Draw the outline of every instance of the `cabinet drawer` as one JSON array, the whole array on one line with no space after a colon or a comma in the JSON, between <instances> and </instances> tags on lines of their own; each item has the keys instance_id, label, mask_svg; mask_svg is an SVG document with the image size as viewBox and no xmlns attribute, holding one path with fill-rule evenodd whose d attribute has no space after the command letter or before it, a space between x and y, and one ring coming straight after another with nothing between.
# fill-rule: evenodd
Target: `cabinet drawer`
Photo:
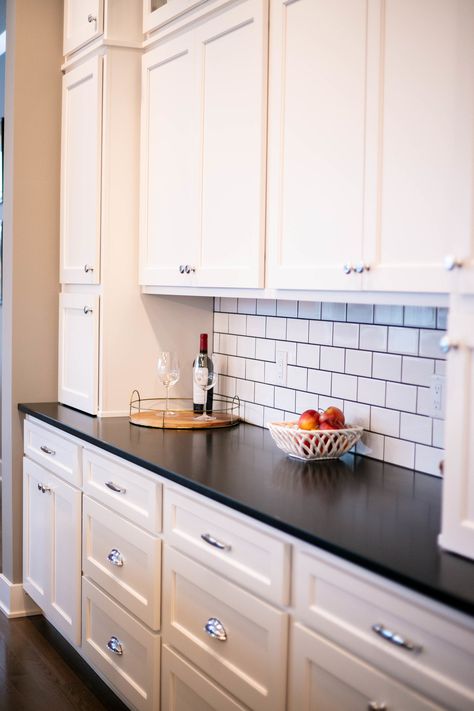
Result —
<instances>
[{"instance_id":1,"label":"cabinet drawer","mask_svg":"<svg viewBox=\"0 0 474 711\"><path fill-rule=\"evenodd\" d=\"M437 706L376 670L345 651L296 623L292 629L289 692L289 711L331 711L335 709L388 709L396 711L441 711L441 707Z\"/></svg>"},{"instance_id":2,"label":"cabinet drawer","mask_svg":"<svg viewBox=\"0 0 474 711\"><path fill-rule=\"evenodd\" d=\"M164 641L175 648L244 704L256 711L283 711L285 704L287 632L288 620L286 613L276 609L183 555L165 544L164 550L163 635Z\"/></svg>"},{"instance_id":3,"label":"cabinet drawer","mask_svg":"<svg viewBox=\"0 0 474 711\"><path fill-rule=\"evenodd\" d=\"M322 552L315 555L299 550L295 557L295 577L294 584L296 613L298 618L314 629L407 684L438 700L444 705L457 710L474 708L474 623L460 614L444 615L442 606L427 600L416 594L401 590L394 584L390 584L380 578ZM410 649L400 644L403 639L415 648ZM392 640L388 639L390 632L399 636ZM378 633L373 629L374 625L382 626Z\"/></svg>"},{"instance_id":4,"label":"cabinet drawer","mask_svg":"<svg viewBox=\"0 0 474 711\"><path fill-rule=\"evenodd\" d=\"M170 488L166 488L164 495L164 528L167 542L225 576L267 599L278 604L289 604L289 582L290 546L274 537L265 533L228 513L228 509L214 506L186 496Z\"/></svg>"},{"instance_id":5,"label":"cabinet drawer","mask_svg":"<svg viewBox=\"0 0 474 711\"><path fill-rule=\"evenodd\" d=\"M74 485L80 487L82 483L81 466L81 448L77 443L59 433L59 431L47 425L40 424L36 421L25 419L24 426L24 452L30 458L46 467L50 471Z\"/></svg>"},{"instance_id":6,"label":"cabinet drawer","mask_svg":"<svg viewBox=\"0 0 474 711\"><path fill-rule=\"evenodd\" d=\"M163 645L162 656L161 711L182 711L186 709L194 711L245 711L245 709L194 667L165 645Z\"/></svg>"},{"instance_id":7,"label":"cabinet drawer","mask_svg":"<svg viewBox=\"0 0 474 711\"><path fill-rule=\"evenodd\" d=\"M160 623L161 557L161 541L85 495L83 502L83 572L131 612L153 629L158 631Z\"/></svg>"},{"instance_id":8,"label":"cabinet drawer","mask_svg":"<svg viewBox=\"0 0 474 711\"><path fill-rule=\"evenodd\" d=\"M122 695L139 711L150 711L159 707L160 636L147 629L89 581L84 578L83 583L83 652L86 659Z\"/></svg>"},{"instance_id":9,"label":"cabinet drawer","mask_svg":"<svg viewBox=\"0 0 474 711\"><path fill-rule=\"evenodd\" d=\"M154 533L161 531L161 484L140 473L140 469L112 455L105 455L89 449L85 449L83 455L84 493L88 494L127 518L131 521Z\"/></svg>"}]
</instances>

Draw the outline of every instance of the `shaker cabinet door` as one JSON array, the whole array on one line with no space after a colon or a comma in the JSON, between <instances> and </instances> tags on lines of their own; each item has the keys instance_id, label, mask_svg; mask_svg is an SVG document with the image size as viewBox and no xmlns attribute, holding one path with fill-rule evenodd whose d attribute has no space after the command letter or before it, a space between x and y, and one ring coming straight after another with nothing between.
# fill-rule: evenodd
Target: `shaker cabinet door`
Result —
<instances>
[{"instance_id":1,"label":"shaker cabinet door","mask_svg":"<svg viewBox=\"0 0 474 711\"><path fill-rule=\"evenodd\" d=\"M69 54L90 41L101 35L103 31L103 0L65 0L64 5L64 55Z\"/></svg>"},{"instance_id":2,"label":"shaker cabinet door","mask_svg":"<svg viewBox=\"0 0 474 711\"><path fill-rule=\"evenodd\" d=\"M99 331L99 295L63 293L60 297L59 332L59 354L58 373L59 377L58 398L60 402L92 414L97 413L98 389Z\"/></svg>"},{"instance_id":3,"label":"shaker cabinet door","mask_svg":"<svg viewBox=\"0 0 474 711\"><path fill-rule=\"evenodd\" d=\"M61 235L61 260L60 279L62 283L77 284L97 284L100 280L100 237L101 215L100 209L101 181L102 68L102 58L95 57L65 74L63 82L61 185L60 231Z\"/></svg>"}]
</instances>

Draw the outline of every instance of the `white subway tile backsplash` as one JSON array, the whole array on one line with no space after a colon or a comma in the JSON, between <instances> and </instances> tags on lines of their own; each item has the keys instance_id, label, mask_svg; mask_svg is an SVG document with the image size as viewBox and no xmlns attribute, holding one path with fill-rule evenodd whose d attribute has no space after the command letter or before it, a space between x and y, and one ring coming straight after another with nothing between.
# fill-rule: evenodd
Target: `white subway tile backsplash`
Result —
<instances>
[{"instance_id":1,"label":"white subway tile backsplash","mask_svg":"<svg viewBox=\"0 0 474 711\"><path fill-rule=\"evenodd\" d=\"M385 461L401 466L409 468L414 468L415 446L414 443L390 437L385 437L384 456Z\"/></svg>"},{"instance_id":2,"label":"white subway tile backsplash","mask_svg":"<svg viewBox=\"0 0 474 711\"><path fill-rule=\"evenodd\" d=\"M434 372L434 361L431 359L403 356L402 382L429 387L431 382L431 378Z\"/></svg>"},{"instance_id":3,"label":"white subway tile backsplash","mask_svg":"<svg viewBox=\"0 0 474 711\"><path fill-rule=\"evenodd\" d=\"M346 373L370 377L372 374L372 352L347 349L346 352L345 369Z\"/></svg>"},{"instance_id":4,"label":"white subway tile backsplash","mask_svg":"<svg viewBox=\"0 0 474 711\"><path fill-rule=\"evenodd\" d=\"M247 330L246 332L248 336L259 337L265 338L266 328L266 320L264 316L249 315L247 318Z\"/></svg>"},{"instance_id":5,"label":"white subway tile backsplash","mask_svg":"<svg viewBox=\"0 0 474 711\"><path fill-rule=\"evenodd\" d=\"M365 304L353 304L349 303L347 306L347 322L364 323L373 323L374 317L374 306Z\"/></svg>"},{"instance_id":6,"label":"white subway tile backsplash","mask_svg":"<svg viewBox=\"0 0 474 711\"><path fill-rule=\"evenodd\" d=\"M335 405L343 408L348 424L361 424L365 430L362 441L356 446L357 453L438 475L438 463L442 456L444 421L433 417L430 386L433 373L444 375L446 370L445 359L439 351L439 340L446 325L448 310L430 307L392 306L244 299L221 298L214 299L214 359L220 376L216 392L230 397L237 393L241 399L241 414L246 421L261 426L270 421L294 420L306 409ZM286 386L277 380L276 358L278 350L287 353Z\"/></svg>"},{"instance_id":7,"label":"white subway tile backsplash","mask_svg":"<svg viewBox=\"0 0 474 711\"><path fill-rule=\"evenodd\" d=\"M418 355L419 339L419 333L418 329L414 329L402 327L389 327L388 332L388 351L393 353L412 354Z\"/></svg>"},{"instance_id":8,"label":"white subway tile backsplash","mask_svg":"<svg viewBox=\"0 0 474 711\"><path fill-rule=\"evenodd\" d=\"M331 385L332 373L325 371L309 369L308 372L308 380L307 387L309 392L325 395L329 395L331 392Z\"/></svg>"},{"instance_id":9,"label":"white subway tile backsplash","mask_svg":"<svg viewBox=\"0 0 474 711\"><path fill-rule=\"evenodd\" d=\"M299 302L290 300L277 300L277 316L288 317L297 317L298 303Z\"/></svg>"},{"instance_id":10,"label":"white subway tile backsplash","mask_svg":"<svg viewBox=\"0 0 474 711\"><path fill-rule=\"evenodd\" d=\"M364 325L360 324L360 336L359 347L364 350L377 351L387 351L387 345L388 331L386 326L368 325Z\"/></svg>"},{"instance_id":11,"label":"white subway tile backsplash","mask_svg":"<svg viewBox=\"0 0 474 711\"><path fill-rule=\"evenodd\" d=\"M414 442L426 444L431 444L432 432L432 418L401 412L401 421L400 434L401 438Z\"/></svg>"},{"instance_id":12,"label":"white subway tile backsplash","mask_svg":"<svg viewBox=\"0 0 474 711\"><path fill-rule=\"evenodd\" d=\"M343 348L338 348L326 346L321 346L320 353L320 369L338 372L344 372L345 368L345 352Z\"/></svg>"},{"instance_id":13,"label":"white subway tile backsplash","mask_svg":"<svg viewBox=\"0 0 474 711\"><path fill-rule=\"evenodd\" d=\"M298 366L301 366L313 368L319 368L320 350L319 346L302 343L297 343L297 353L296 362Z\"/></svg>"},{"instance_id":14,"label":"white subway tile backsplash","mask_svg":"<svg viewBox=\"0 0 474 711\"><path fill-rule=\"evenodd\" d=\"M440 349L440 341L444 334L442 331L434 330L422 330L420 333L420 342L419 355L421 356L442 359L446 357Z\"/></svg>"},{"instance_id":15,"label":"white subway tile backsplash","mask_svg":"<svg viewBox=\"0 0 474 711\"><path fill-rule=\"evenodd\" d=\"M332 345L333 331L333 322L317 321L311 321L309 325L309 342L324 345Z\"/></svg>"},{"instance_id":16,"label":"white subway tile backsplash","mask_svg":"<svg viewBox=\"0 0 474 711\"><path fill-rule=\"evenodd\" d=\"M356 376L337 373L333 373L332 380L332 395L339 398L356 401L357 397L357 378Z\"/></svg>"},{"instance_id":17,"label":"white subway tile backsplash","mask_svg":"<svg viewBox=\"0 0 474 711\"><path fill-rule=\"evenodd\" d=\"M275 387L275 397L274 406L279 409L291 411L295 411L295 391L290 389L279 387Z\"/></svg>"},{"instance_id":18,"label":"white subway tile backsplash","mask_svg":"<svg viewBox=\"0 0 474 711\"><path fill-rule=\"evenodd\" d=\"M287 369L287 387L299 390L305 390L307 387L307 368L293 366L289 365Z\"/></svg>"},{"instance_id":19,"label":"white subway tile backsplash","mask_svg":"<svg viewBox=\"0 0 474 711\"><path fill-rule=\"evenodd\" d=\"M298 304L298 317L302 318L313 319L321 319L321 302L313 302L299 301Z\"/></svg>"},{"instance_id":20,"label":"white subway tile backsplash","mask_svg":"<svg viewBox=\"0 0 474 711\"><path fill-rule=\"evenodd\" d=\"M417 389L415 386L391 382L387 382L386 399L386 406L390 408L408 412L416 412L417 404Z\"/></svg>"},{"instance_id":21,"label":"white subway tile backsplash","mask_svg":"<svg viewBox=\"0 0 474 711\"><path fill-rule=\"evenodd\" d=\"M340 322L342 323L334 323L333 336L333 345L349 348L358 348L359 342L359 324Z\"/></svg>"},{"instance_id":22,"label":"white subway tile backsplash","mask_svg":"<svg viewBox=\"0 0 474 711\"><path fill-rule=\"evenodd\" d=\"M359 377L358 382L358 401L361 402L376 405L385 406L385 393L386 383L383 381L369 378Z\"/></svg>"},{"instance_id":23,"label":"white subway tile backsplash","mask_svg":"<svg viewBox=\"0 0 474 711\"><path fill-rule=\"evenodd\" d=\"M274 317L267 317L266 330L266 337L274 339L282 340L286 339L286 319L282 318Z\"/></svg>"},{"instance_id":24,"label":"white subway tile backsplash","mask_svg":"<svg viewBox=\"0 0 474 711\"><path fill-rule=\"evenodd\" d=\"M229 328L228 326L229 333L240 335L245 335L247 326L247 318L245 315L237 314L228 314L229 322Z\"/></svg>"},{"instance_id":25,"label":"white subway tile backsplash","mask_svg":"<svg viewBox=\"0 0 474 711\"><path fill-rule=\"evenodd\" d=\"M274 386L261 383L255 383L255 389L254 398L256 403L267 406L274 407Z\"/></svg>"},{"instance_id":26,"label":"white subway tile backsplash","mask_svg":"<svg viewBox=\"0 0 474 711\"><path fill-rule=\"evenodd\" d=\"M420 471L426 473L437 476L441 476L440 467L440 463L443 459L443 450L418 444L416 445L415 460L415 468Z\"/></svg>"},{"instance_id":27,"label":"white subway tile backsplash","mask_svg":"<svg viewBox=\"0 0 474 711\"><path fill-rule=\"evenodd\" d=\"M338 321L346 321L346 303L340 303L322 302L321 318L325 320Z\"/></svg>"},{"instance_id":28,"label":"white subway tile backsplash","mask_svg":"<svg viewBox=\"0 0 474 711\"><path fill-rule=\"evenodd\" d=\"M372 406L371 408L370 425L370 430L376 432L393 437L399 437L400 431L400 411Z\"/></svg>"},{"instance_id":29,"label":"white subway tile backsplash","mask_svg":"<svg viewBox=\"0 0 474 711\"><path fill-rule=\"evenodd\" d=\"M299 415L295 412L291 412L285 411L284 416L284 421L287 422L294 422L298 420Z\"/></svg>"},{"instance_id":30,"label":"white subway tile backsplash","mask_svg":"<svg viewBox=\"0 0 474 711\"><path fill-rule=\"evenodd\" d=\"M400 381L401 377L402 363L402 357L398 355L383 353L373 353L373 362L372 375L374 378L378 378L386 380Z\"/></svg>"},{"instance_id":31,"label":"white subway tile backsplash","mask_svg":"<svg viewBox=\"0 0 474 711\"><path fill-rule=\"evenodd\" d=\"M287 339L291 341L296 341L302 343L308 342L309 328L309 324L308 320L302 319L297 319L289 318L287 321Z\"/></svg>"}]
</instances>

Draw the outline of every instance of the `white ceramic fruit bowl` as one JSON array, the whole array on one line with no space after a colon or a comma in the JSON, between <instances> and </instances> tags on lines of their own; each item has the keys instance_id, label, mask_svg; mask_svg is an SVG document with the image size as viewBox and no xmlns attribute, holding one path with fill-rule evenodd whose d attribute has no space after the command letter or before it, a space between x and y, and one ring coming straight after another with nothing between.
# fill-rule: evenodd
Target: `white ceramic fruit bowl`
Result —
<instances>
[{"instance_id":1,"label":"white ceramic fruit bowl","mask_svg":"<svg viewBox=\"0 0 474 711\"><path fill-rule=\"evenodd\" d=\"M267 425L273 439L278 447L291 457L305 461L335 459L341 456L351 449L356 442L361 438L364 429L359 426L350 426L337 430L305 430L299 429L296 422L274 422Z\"/></svg>"}]
</instances>

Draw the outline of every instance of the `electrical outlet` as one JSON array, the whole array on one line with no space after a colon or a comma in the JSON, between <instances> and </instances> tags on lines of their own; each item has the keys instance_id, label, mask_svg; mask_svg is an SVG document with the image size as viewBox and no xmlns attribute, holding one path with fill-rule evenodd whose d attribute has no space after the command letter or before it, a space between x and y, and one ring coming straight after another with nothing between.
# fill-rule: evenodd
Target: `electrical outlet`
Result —
<instances>
[{"instance_id":1,"label":"electrical outlet","mask_svg":"<svg viewBox=\"0 0 474 711\"><path fill-rule=\"evenodd\" d=\"M288 354L286 351L280 350L276 350L276 381L278 385L287 386L287 376Z\"/></svg>"},{"instance_id":2,"label":"electrical outlet","mask_svg":"<svg viewBox=\"0 0 474 711\"><path fill-rule=\"evenodd\" d=\"M431 402L432 416L440 418L444 417L445 401L444 403L445 376L433 375L431 379L430 393L431 395Z\"/></svg>"}]
</instances>

